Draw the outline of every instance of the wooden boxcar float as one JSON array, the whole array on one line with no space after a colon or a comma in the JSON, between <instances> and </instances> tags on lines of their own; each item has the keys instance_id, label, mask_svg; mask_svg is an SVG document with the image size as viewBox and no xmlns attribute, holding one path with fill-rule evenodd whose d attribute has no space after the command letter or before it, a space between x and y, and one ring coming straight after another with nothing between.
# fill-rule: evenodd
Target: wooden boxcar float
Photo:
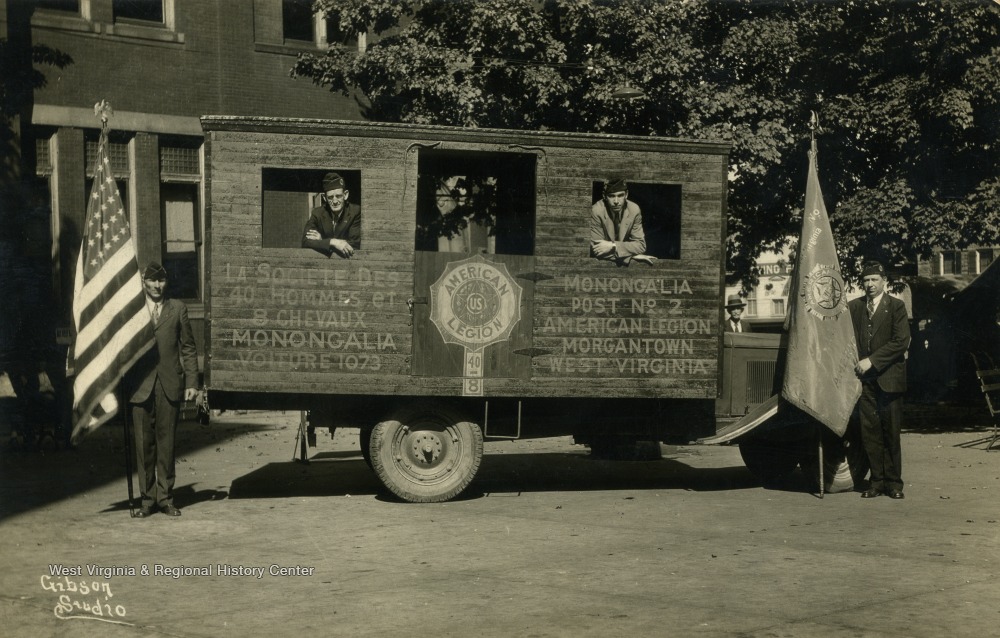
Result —
<instances>
[{"instance_id":1,"label":"wooden boxcar float","mask_svg":"<svg viewBox=\"0 0 1000 638\"><path fill-rule=\"evenodd\" d=\"M286 409L309 411L308 429L359 427L362 452L385 486L405 501L428 502L452 499L471 482L481 462L484 438L521 438L571 435L597 452L635 441L688 441L715 433L719 414L742 414L759 401L745 391L722 393L724 257L729 144L665 138L310 120L206 116L207 233L206 384L213 408ZM593 257L594 209L601 206L606 181L627 180L629 201L640 208L648 261ZM360 206L360 244L349 259L302 247L309 211L320 204L324 175L339 174L351 206ZM751 380L766 399L774 385L774 361L767 378Z\"/></svg>"}]
</instances>

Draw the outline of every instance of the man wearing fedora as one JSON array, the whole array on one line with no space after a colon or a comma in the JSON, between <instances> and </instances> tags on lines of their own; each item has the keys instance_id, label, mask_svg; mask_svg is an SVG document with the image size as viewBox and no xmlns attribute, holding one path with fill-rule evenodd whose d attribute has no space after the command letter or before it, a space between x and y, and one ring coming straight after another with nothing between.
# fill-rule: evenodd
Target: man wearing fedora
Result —
<instances>
[{"instance_id":1,"label":"man wearing fedora","mask_svg":"<svg viewBox=\"0 0 1000 638\"><path fill-rule=\"evenodd\" d=\"M880 262L867 262L863 268L861 282L864 296L850 301L848 305L854 328L859 360L855 370L862 382L862 393L858 403L862 440L871 468L871 479L869 488L861 493L862 498L874 498L884 493L894 499L904 498L901 474L901 450L900 435L902 415L902 400L907 378L905 357L910 341L910 332L906 308L904 302L885 293L886 271Z\"/></svg>"},{"instance_id":2,"label":"man wearing fedora","mask_svg":"<svg viewBox=\"0 0 1000 638\"><path fill-rule=\"evenodd\" d=\"M590 255L595 259L613 261L619 266L628 266L632 260L651 264L656 261L655 257L643 254L646 248L646 244L640 207L628 199L628 185L624 179L612 179L605 183L601 200L593 204L591 211L591 240Z\"/></svg>"},{"instance_id":3,"label":"man wearing fedora","mask_svg":"<svg viewBox=\"0 0 1000 638\"><path fill-rule=\"evenodd\" d=\"M344 179L337 173L332 172L325 175L322 182L322 205L312 210L303 232L302 247L310 248L330 257L335 254L343 258L351 258L361 244L361 216L360 207L349 202L349 191L346 187Z\"/></svg>"},{"instance_id":4,"label":"man wearing fedora","mask_svg":"<svg viewBox=\"0 0 1000 638\"><path fill-rule=\"evenodd\" d=\"M173 489L175 481L175 457L174 444L181 399L188 401L196 398L198 373L197 350L186 306L182 301L166 298L167 273L159 263L150 262L143 271L142 277L146 304L154 323L155 343L126 374L125 382L132 415L138 466L138 478L142 502L136 517L147 518L158 508L169 516L180 516L182 512L173 504Z\"/></svg>"},{"instance_id":5,"label":"man wearing fedora","mask_svg":"<svg viewBox=\"0 0 1000 638\"><path fill-rule=\"evenodd\" d=\"M741 319L743 311L746 305L744 300L737 294L728 295L727 303L725 308L729 315L724 324L724 332L746 333L753 332L752 326L748 322Z\"/></svg>"}]
</instances>

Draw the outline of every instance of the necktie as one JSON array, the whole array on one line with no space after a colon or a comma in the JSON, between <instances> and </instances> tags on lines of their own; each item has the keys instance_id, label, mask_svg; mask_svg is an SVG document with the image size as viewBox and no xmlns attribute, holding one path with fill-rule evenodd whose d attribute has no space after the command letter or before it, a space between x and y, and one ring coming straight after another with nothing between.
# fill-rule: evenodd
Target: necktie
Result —
<instances>
[{"instance_id":1,"label":"necktie","mask_svg":"<svg viewBox=\"0 0 1000 638\"><path fill-rule=\"evenodd\" d=\"M867 310L869 318L870 318L874 315L876 307L873 299L869 299L867 303Z\"/></svg>"},{"instance_id":2,"label":"necktie","mask_svg":"<svg viewBox=\"0 0 1000 638\"><path fill-rule=\"evenodd\" d=\"M160 316L161 306L158 302L153 307L153 319L154 325L157 324Z\"/></svg>"},{"instance_id":3,"label":"necktie","mask_svg":"<svg viewBox=\"0 0 1000 638\"><path fill-rule=\"evenodd\" d=\"M741 322L739 321L734 321L733 323L735 331L736 332L738 333L742 332L741 326Z\"/></svg>"}]
</instances>

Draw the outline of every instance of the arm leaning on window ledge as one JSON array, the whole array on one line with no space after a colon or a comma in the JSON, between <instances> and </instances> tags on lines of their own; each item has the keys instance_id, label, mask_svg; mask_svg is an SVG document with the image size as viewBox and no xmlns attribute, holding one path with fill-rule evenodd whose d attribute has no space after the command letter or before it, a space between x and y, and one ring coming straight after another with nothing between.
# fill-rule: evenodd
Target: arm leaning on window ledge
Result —
<instances>
[{"instance_id":1,"label":"arm leaning on window ledge","mask_svg":"<svg viewBox=\"0 0 1000 638\"><path fill-rule=\"evenodd\" d=\"M343 258L350 258L360 246L361 232L360 207L349 202L350 193L343 178L338 173L330 172L325 175L322 182L322 204L312 210L303 232L302 247L311 248L329 257L335 254Z\"/></svg>"}]
</instances>

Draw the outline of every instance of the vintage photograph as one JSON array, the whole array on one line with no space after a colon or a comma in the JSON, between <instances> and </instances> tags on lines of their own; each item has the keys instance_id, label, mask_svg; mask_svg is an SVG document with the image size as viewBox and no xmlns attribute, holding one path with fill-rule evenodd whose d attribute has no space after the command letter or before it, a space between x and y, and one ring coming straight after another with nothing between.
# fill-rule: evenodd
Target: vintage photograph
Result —
<instances>
[{"instance_id":1,"label":"vintage photograph","mask_svg":"<svg viewBox=\"0 0 1000 638\"><path fill-rule=\"evenodd\" d=\"M395 636L410 632L446 637L987 636L997 634L1000 554L1000 0L0 0L0 535L0 632L5 636Z\"/></svg>"}]
</instances>

